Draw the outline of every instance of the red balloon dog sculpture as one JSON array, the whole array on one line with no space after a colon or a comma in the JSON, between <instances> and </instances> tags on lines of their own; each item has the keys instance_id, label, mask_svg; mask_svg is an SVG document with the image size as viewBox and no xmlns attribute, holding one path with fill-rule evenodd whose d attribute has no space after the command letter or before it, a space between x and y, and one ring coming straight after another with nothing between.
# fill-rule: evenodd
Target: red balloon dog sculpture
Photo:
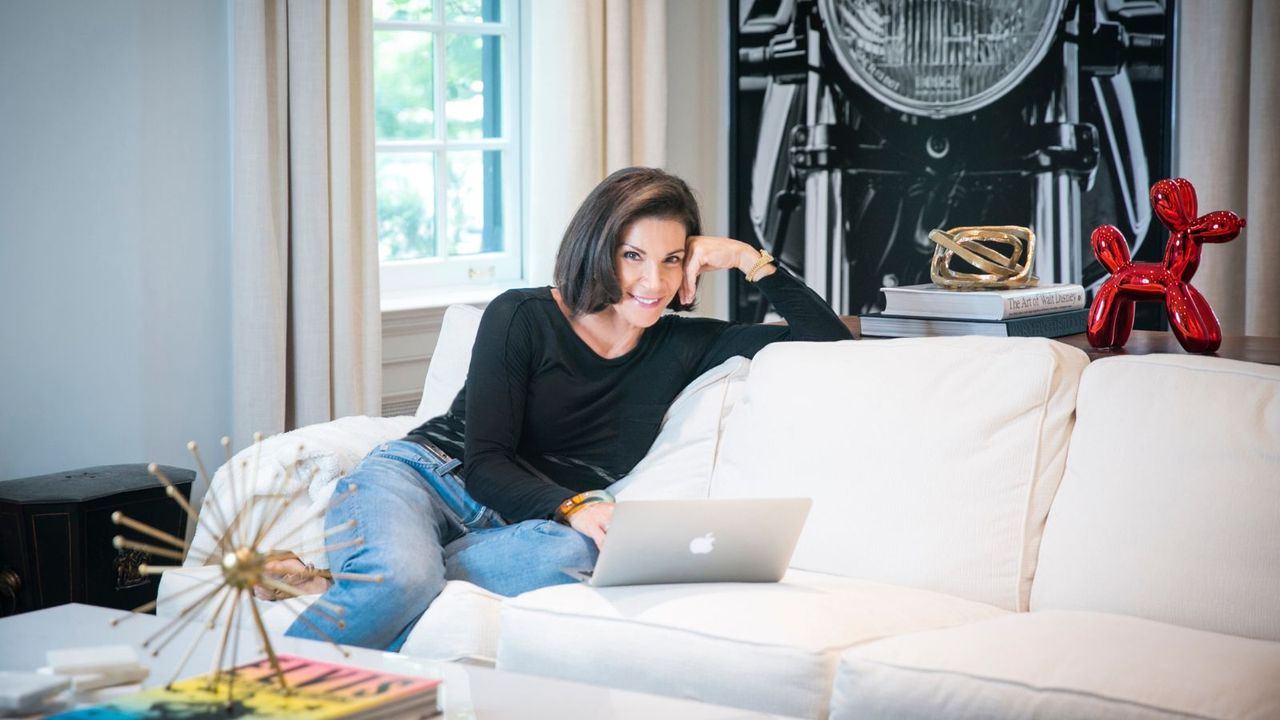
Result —
<instances>
[{"instance_id":1,"label":"red balloon dog sculpture","mask_svg":"<svg viewBox=\"0 0 1280 720\"><path fill-rule=\"evenodd\" d=\"M1200 261L1201 243L1224 243L1234 239L1245 226L1245 220L1230 211L1216 211L1197 217L1197 200L1194 187L1187 179L1178 178L1158 181L1151 189L1151 202L1155 213L1171 232L1166 248L1163 263L1132 262L1128 245L1119 229L1109 224L1096 228L1091 235L1092 247L1097 258L1112 274L1097 292L1089 313L1087 330L1088 342L1095 347L1120 347L1126 343L1132 331L1135 301L1163 300L1174 335L1187 352L1211 353L1218 349L1222 340L1219 322L1207 301L1190 283Z\"/></svg>"}]
</instances>

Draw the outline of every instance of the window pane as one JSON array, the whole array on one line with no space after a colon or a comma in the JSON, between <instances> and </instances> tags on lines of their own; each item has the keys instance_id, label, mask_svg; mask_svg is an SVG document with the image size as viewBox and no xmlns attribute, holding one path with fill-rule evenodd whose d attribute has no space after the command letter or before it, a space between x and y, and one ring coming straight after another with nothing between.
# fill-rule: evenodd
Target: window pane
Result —
<instances>
[{"instance_id":1,"label":"window pane","mask_svg":"<svg viewBox=\"0 0 1280 720\"><path fill-rule=\"evenodd\" d=\"M463 34L449 34L446 41L446 75L447 79L446 108L448 139L461 140L498 137L502 135L501 120L501 60L500 37L491 35Z\"/></svg>"},{"instance_id":2,"label":"window pane","mask_svg":"<svg viewBox=\"0 0 1280 720\"><path fill-rule=\"evenodd\" d=\"M447 22L501 22L500 11L501 0L445 0L445 10Z\"/></svg>"},{"instance_id":3,"label":"window pane","mask_svg":"<svg viewBox=\"0 0 1280 720\"><path fill-rule=\"evenodd\" d=\"M410 31L376 31L374 41L375 135L378 140L395 139L430 139L434 137L434 94L432 41L433 37L430 33Z\"/></svg>"},{"instance_id":4,"label":"window pane","mask_svg":"<svg viewBox=\"0 0 1280 720\"><path fill-rule=\"evenodd\" d=\"M378 221L379 255L381 261L414 259L436 256L434 153L397 153L378 156L376 174L376 197Z\"/></svg>"},{"instance_id":5,"label":"window pane","mask_svg":"<svg viewBox=\"0 0 1280 720\"><path fill-rule=\"evenodd\" d=\"M448 154L448 246L450 255L466 255L484 252L496 252L504 250L503 235L502 181L501 151L455 151Z\"/></svg>"},{"instance_id":6,"label":"window pane","mask_svg":"<svg viewBox=\"0 0 1280 720\"><path fill-rule=\"evenodd\" d=\"M375 20L432 21L432 0L373 0L373 16Z\"/></svg>"}]
</instances>

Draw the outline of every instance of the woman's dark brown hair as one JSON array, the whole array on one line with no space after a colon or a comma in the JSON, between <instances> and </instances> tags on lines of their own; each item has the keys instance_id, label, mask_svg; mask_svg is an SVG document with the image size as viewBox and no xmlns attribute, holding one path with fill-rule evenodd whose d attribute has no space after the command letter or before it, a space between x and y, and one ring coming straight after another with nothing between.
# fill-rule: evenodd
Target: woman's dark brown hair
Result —
<instances>
[{"instance_id":1,"label":"woman's dark brown hair","mask_svg":"<svg viewBox=\"0 0 1280 720\"><path fill-rule=\"evenodd\" d=\"M698 204L687 184L679 178L656 168L632 167L616 171L599 184L581 204L565 231L555 262L554 280L564 303L575 317L598 312L620 301L622 294L616 272L615 255L627 229L634 221L644 218L670 219L682 223L688 236L701 235L701 224ZM667 307L676 310L687 310L693 306L680 304L678 294Z\"/></svg>"}]
</instances>

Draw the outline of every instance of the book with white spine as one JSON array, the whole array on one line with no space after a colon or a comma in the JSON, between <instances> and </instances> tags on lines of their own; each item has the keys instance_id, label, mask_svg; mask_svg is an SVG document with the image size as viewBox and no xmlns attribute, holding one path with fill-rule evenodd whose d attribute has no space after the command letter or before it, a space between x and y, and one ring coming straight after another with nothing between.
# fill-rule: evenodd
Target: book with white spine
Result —
<instances>
[{"instance_id":1,"label":"book with white spine","mask_svg":"<svg viewBox=\"0 0 1280 720\"><path fill-rule=\"evenodd\" d=\"M918 285L881 288L887 300L884 314L888 315L975 320L1001 320L1063 311L1085 307L1085 293L1082 285L1069 283L1046 284L1033 287L1005 290L953 290L929 283Z\"/></svg>"}]
</instances>

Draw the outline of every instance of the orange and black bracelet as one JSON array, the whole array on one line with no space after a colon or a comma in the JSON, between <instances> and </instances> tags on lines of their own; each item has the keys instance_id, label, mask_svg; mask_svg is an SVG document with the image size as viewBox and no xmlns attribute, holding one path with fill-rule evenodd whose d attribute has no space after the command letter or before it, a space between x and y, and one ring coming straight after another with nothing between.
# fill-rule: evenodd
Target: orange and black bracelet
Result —
<instances>
[{"instance_id":1,"label":"orange and black bracelet","mask_svg":"<svg viewBox=\"0 0 1280 720\"><path fill-rule=\"evenodd\" d=\"M554 518L557 522L568 524L570 517L588 505L598 502L615 502L615 498L606 490L592 490L576 494L562 502L555 511Z\"/></svg>"}]
</instances>

